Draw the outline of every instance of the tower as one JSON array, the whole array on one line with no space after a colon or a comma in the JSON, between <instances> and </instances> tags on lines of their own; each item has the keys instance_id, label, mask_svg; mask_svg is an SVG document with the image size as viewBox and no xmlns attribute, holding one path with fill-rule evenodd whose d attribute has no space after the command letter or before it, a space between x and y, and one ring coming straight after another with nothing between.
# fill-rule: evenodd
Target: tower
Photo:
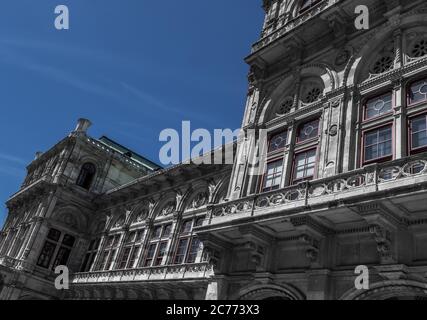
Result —
<instances>
[{"instance_id":1,"label":"tower","mask_svg":"<svg viewBox=\"0 0 427 320\"><path fill-rule=\"evenodd\" d=\"M0 259L3 266L11 267L3 277L14 286L2 291L2 299L16 299L22 296L20 288L25 287L38 291L43 287L44 297L57 297L57 292L49 280L57 265L67 265L71 271L78 271L82 262L83 254L89 244L91 230L100 222L94 214L97 207L93 200L102 193L149 174L160 168L159 166L105 137L94 139L86 134L92 123L86 119L80 119L74 131L45 153L37 152L35 159L27 166L27 175L20 190L7 201L9 213L3 229L0 244Z\"/></svg>"},{"instance_id":2,"label":"tower","mask_svg":"<svg viewBox=\"0 0 427 320\"><path fill-rule=\"evenodd\" d=\"M425 246L422 240L426 231L425 216L426 157L427 143L426 48L425 1L370 1L366 5L369 30L358 30L355 24L358 1L321 0L264 0L265 19L260 38L254 45L246 61L250 67L248 96L237 153L228 191L229 202L213 206L211 223L199 231L211 239L204 244L219 253L216 276L212 278L212 285L219 299L233 297L253 299L361 299L416 296L426 279L410 285L401 285L402 292L393 292L392 286L406 279L419 277L415 266L422 265L425 271L425 260L417 249ZM354 285L354 271L361 265L369 269L371 279L383 293L379 294L373 290L362 294ZM247 278L236 276L246 272Z\"/></svg>"}]
</instances>

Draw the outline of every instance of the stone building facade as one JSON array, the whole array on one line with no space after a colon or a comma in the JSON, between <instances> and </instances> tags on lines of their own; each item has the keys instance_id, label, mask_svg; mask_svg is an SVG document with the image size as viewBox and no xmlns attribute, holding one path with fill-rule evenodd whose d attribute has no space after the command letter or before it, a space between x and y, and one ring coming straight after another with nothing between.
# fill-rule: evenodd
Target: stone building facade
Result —
<instances>
[{"instance_id":1,"label":"stone building facade","mask_svg":"<svg viewBox=\"0 0 427 320\"><path fill-rule=\"evenodd\" d=\"M28 175L20 191L7 201L9 214L0 238L0 299L289 299L423 299L427 296L427 2L423 0L366 0L363 4L369 8L370 29L358 30L354 26L356 0L264 0L265 20L260 40L254 44L246 61L250 67L248 98L242 125L242 135L235 146L234 165L207 165L183 164L164 169L107 138L93 139L87 133L90 122L80 119L76 130L46 153L39 155L28 167ZM72 274L70 290L59 291L54 288L54 267L67 264ZM358 290L355 286L355 268L365 265L369 270L369 290ZM250 148L256 148L265 154L260 173L255 160ZM261 138L260 131L267 132L268 144Z\"/></svg>"}]
</instances>

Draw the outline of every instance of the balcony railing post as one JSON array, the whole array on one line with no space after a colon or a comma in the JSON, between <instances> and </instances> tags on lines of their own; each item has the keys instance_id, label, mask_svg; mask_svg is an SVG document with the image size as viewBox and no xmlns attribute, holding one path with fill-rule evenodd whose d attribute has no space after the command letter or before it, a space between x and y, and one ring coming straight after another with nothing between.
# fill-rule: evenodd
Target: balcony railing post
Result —
<instances>
[{"instance_id":1,"label":"balcony railing post","mask_svg":"<svg viewBox=\"0 0 427 320\"><path fill-rule=\"evenodd\" d=\"M255 210L256 204L258 197L259 196L254 196L252 200L251 216L254 216L255 214Z\"/></svg>"}]
</instances>

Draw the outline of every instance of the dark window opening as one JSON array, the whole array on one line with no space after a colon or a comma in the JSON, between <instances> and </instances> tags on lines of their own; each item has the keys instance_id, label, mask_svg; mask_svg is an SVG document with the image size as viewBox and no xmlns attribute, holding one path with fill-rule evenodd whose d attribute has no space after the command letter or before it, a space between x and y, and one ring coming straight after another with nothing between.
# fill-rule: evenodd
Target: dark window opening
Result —
<instances>
[{"instance_id":1,"label":"dark window opening","mask_svg":"<svg viewBox=\"0 0 427 320\"><path fill-rule=\"evenodd\" d=\"M96 172L96 168L94 164L90 163L85 163L82 167L76 183L79 186L87 190L89 190L91 186L95 176Z\"/></svg>"}]
</instances>

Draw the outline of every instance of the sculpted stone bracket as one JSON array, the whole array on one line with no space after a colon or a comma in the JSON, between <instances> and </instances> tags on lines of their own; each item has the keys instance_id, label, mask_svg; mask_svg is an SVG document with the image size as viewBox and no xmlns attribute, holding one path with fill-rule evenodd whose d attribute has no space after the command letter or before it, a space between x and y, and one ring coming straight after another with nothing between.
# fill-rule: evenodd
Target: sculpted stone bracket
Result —
<instances>
[{"instance_id":1,"label":"sculpted stone bracket","mask_svg":"<svg viewBox=\"0 0 427 320\"><path fill-rule=\"evenodd\" d=\"M378 224L371 224L370 227L370 232L374 237L377 244L377 250L380 256L381 262L383 264L394 263L395 261L393 246L392 232L387 228Z\"/></svg>"},{"instance_id":2,"label":"sculpted stone bracket","mask_svg":"<svg viewBox=\"0 0 427 320\"><path fill-rule=\"evenodd\" d=\"M347 30L347 26L351 25L351 20L343 10L339 8L334 9L336 10L332 10L324 13L321 17L323 19L327 21L329 26L332 30L336 39L340 40L343 39L344 41Z\"/></svg>"},{"instance_id":3,"label":"sculpted stone bracket","mask_svg":"<svg viewBox=\"0 0 427 320\"><path fill-rule=\"evenodd\" d=\"M330 228L325 227L315 220L308 216L303 217L291 218L290 221L292 224L301 234L298 238L298 242L303 245L305 252L306 256L309 260L312 266L314 267L319 265L319 255L320 247L322 239L329 234L334 233Z\"/></svg>"},{"instance_id":4,"label":"sculpted stone bracket","mask_svg":"<svg viewBox=\"0 0 427 320\"><path fill-rule=\"evenodd\" d=\"M331 229L323 225L322 224L311 217L306 215L306 216L290 218L290 221L293 226L298 230L302 232L307 232L316 236L317 237L321 238L329 234L331 234L335 232Z\"/></svg>"},{"instance_id":5,"label":"sculpted stone bracket","mask_svg":"<svg viewBox=\"0 0 427 320\"><path fill-rule=\"evenodd\" d=\"M268 252L267 248L274 242L273 238L262 230L252 224L251 226L243 226L239 228L241 235L245 242L238 245L239 249L246 250L250 252L250 256L251 261L255 266L258 272L264 270L263 265L265 261L265 258Z\"/></svg>"},{"instance_id":6,"label":"sculpted stone bracket","mask_svg":"<svg viewBox=\"0 0 427 320\"><path fill-rule=\"evenodd\" d=\"M405 227L404 223L399 218L388 212L386 208L377 203L370 203L357 206L352 210L358 213L368 224L370 233L372 234L377 245L377 250L382 264L387 264L394 263L396 259L395 254L395 245L393 237L393 233L399 229Z\"/></svg>"},{"instance_id":7,"label":"sculpted stone bracket","mask_svg":"<svg viewBox=\"0 0 427 320\"><path fill-rule=\"evenodd\" d=\"M210 233L202 233L197 235L198 239L200 240L203 246L203 250L202 261L204 262L208 262L215 274L221 273L221 263L224 256L224 252L229 251L232 249L231 245L224 241L220 239L216 236Z\"/></svg>"},{"instance_id":8,"label":"sculpted stone bracket","mask_svg":"<svg viewBox=\"0 0 427 320\"><path fill-rule=\"evenodd\" d=\"M379 221L382 224L392 229L396 229L405 227L404 222L398 217L397 217L387 210L385 207L378 203L370 203L366 204L358 205L349 209L357 213L366 220L369 224L373 224Z\"/></svg>"},{"instance_id":9,"label":"sculpted stone bracket","mask_svg":"<svg viewBox=\"0 0 427 320\"><path fill-rule=\"evenodd\" d=\"M321 239L308 234L302 234L299 238L298 242L302 243L305 249L306 256L310 261L311 265L314 265L319 262L319 258L320 244Z\"/></svg>"},{"instance_id":10,"label":"sculpted stone bracket","mask_svg":"<svg viewBox=\"0 0 427 320\"><path fill-rule=\"evenodd\" d=\"M250 252L250 260L255 266L257 271L261 271L265 269L262 266L264 262L266 253L266 248L263 246L259 244L254 241L248 241L238 246L239 250L245 250Z\"/></svg>"}]
</instances>

